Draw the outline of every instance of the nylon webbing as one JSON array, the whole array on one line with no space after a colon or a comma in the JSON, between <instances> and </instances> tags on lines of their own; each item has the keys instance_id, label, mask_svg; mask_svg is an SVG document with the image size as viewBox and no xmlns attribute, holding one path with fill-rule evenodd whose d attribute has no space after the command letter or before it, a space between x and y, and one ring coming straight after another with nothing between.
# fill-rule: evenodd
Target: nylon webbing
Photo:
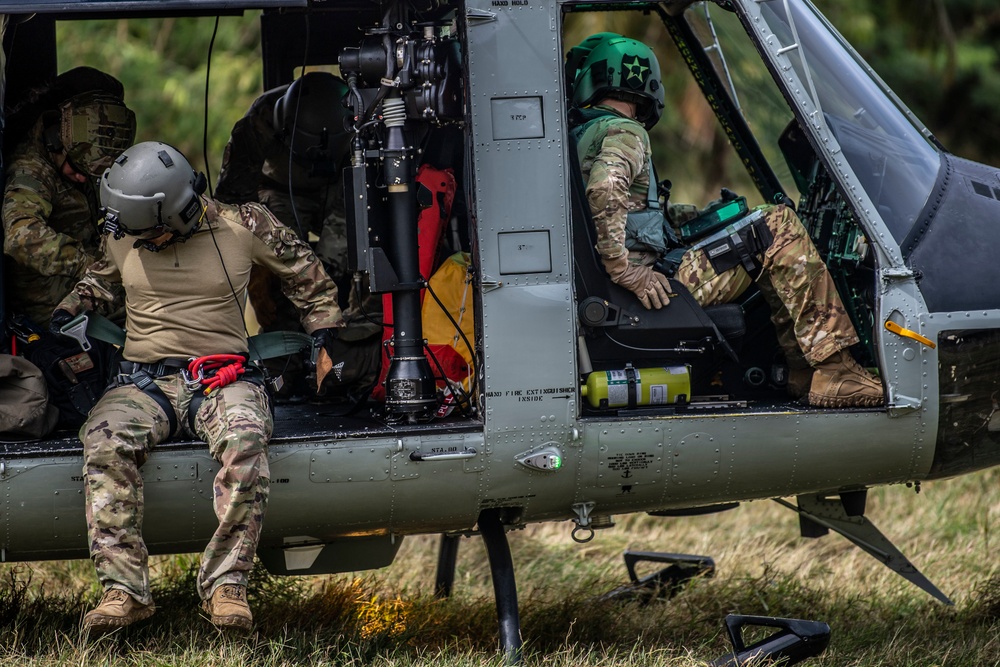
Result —
<instances>
[{"instance_id":1,"label":"nylon webbing","mask_svg":"<svg viewBox=\"0 0 1000 667\"><path fill-rule=\"evenodd\" d=\"M299 353L313 347L313 338L309 334L293 331L275 331L258 334L247 339L251 358L256 361ZM71 328L86 319L87 323L86 334L91 337L121 347L125 342L125 330L98 313L91 311L87 311L70 322L63 329Z\"/></svg>"}]
</instances>

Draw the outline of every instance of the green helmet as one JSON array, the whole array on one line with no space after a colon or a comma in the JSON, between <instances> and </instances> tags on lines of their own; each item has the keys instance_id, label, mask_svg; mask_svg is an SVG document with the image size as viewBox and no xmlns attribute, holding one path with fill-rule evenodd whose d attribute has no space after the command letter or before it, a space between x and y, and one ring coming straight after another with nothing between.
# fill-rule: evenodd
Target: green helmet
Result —
<instances>
[{"instance_id":1,"label":"green helmet","mask_svg":"<svg viewBox=\"0 0 1000 667\"><path fill-rule=\"evenodd\" d=\"M60 104L59 140L66 153L67 159L77 171L96 177L103 173L122 152L132 144L136 129L135 115L121 99L103 91L91 91L73 97Z\"/></svg>"},{"instance_id":2,"label":"green helmet","mask_svg":"<svg viewBox=\"0 0 1000 667\"><path fill-rule=\"evenodd\" d=\"M205 188L205 176L194 171L187 159L172 146L160 142L150 141L137 144L124 151L102 175L100 181L100 196L102 205L106 211L105 225L107 233L112 233L119 239L124 233L144 239L154 238L171 230L181 239L187 238L198 229L205 211L200 196Z\"/></svg>"},{"instance_id":3,"label":"green helmet","mask_svg":"<svg viewBox=\"0 0 1000 667\"><path fill-rule=\"evenodd\" d=\"M659 65L656 56L650 48L641 42L613 33L599 33L589 37L571 50L567 58L567 77L573 76L571 99L573 105L581 108L593 105L608 97L636 103L637 118L648 130L658 122L664 107L664 96Z\"/></svg>"}]
</instances>

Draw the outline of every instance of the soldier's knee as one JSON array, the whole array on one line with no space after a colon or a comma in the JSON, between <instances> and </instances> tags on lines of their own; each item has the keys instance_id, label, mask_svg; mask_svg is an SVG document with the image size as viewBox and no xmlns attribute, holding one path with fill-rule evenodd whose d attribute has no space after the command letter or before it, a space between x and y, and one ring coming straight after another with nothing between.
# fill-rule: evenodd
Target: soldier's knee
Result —
<instances>
[{"instance_id":1,"label":"soldier's knee","mask_svg":"<svg viewBox=\"0 0 1000 667\"><path fill-rule=\"evenodd\" d=\"M116 446L109 444L84 450L84 471L115 471L116 476L131 475L124 471L136 471L142 466L146 459L145 453L140 450L136 450L126 447Z\"/></svg>"},{"instance_id":2,"label":"soldier's knee","mask_svg":"<svg viewBox=\"0 0 1000 667\"><path fill-rule=\"evenodd\" d=\"M254 431L241 433L237 439L227 447L227 458L234 463L240 463L253 462L261 458L266 458L267 446L267 440L262 433Z\"/></svg>"},{"instance_id":3,"label":"soldier's knee","mask_svg":"<svg viewBox=\"0 0 1000 667\"><path fill-rule=\"evenodd\" d=\"M803 245L811 244L807 231L795 212L789 207L782 205L776 205L768 208L764 217L765 223L770 231L773 239L767 251L767 255L772 257L792 244Z\"/></svg>"}]
</instances>

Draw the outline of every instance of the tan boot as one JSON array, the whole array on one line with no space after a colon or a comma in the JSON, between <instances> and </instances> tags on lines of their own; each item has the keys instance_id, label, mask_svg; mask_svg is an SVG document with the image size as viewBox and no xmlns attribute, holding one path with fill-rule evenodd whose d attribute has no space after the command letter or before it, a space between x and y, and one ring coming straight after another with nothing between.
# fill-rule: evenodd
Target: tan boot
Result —
<instances>
[{"instance_id":1,"label":"tan boot","mask_svg":"<svg viewBox=\"0 0 1000 667\"><path fill-rule=\"evenodd\" d=\"M252 625L252 615L247 600L245 586L234 584L224 584L217 588L210 599L203 602L203 609L211 615L211 622L220 629L226 629L249 630Z\"/></svg>"},{"instance_id":2,"label":"tan boot","mask_svg":"<svg viewBox=\"0 0 1000 667\"><path fill-rule=\"evenodd\" d=\"M155 604L143 605L124 590L112 588L106 591L99 605L84 616L83 628L86 633L93 634L103 634L126 626L149 617L155 612Z\"/></svg>"},{"instance_id":3,"label":"tan boot","mask_svg":"<svg viewBox=\"0 0 1000 667\"><path fill-rule=\"evenodd\" d=\"M818 407L833 408L856 407L876 407L882 405L884 400L881 382L858 364L847 350L840 350L815 366L808 398L809 405Z\"/></svg>"}]
</instances>

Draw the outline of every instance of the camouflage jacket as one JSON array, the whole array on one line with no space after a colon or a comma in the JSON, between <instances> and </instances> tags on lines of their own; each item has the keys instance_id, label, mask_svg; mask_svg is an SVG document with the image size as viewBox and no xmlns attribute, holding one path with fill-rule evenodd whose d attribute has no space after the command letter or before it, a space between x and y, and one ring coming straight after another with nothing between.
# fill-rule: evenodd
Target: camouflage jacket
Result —
<instances>
[{"instance_id":1,"label":"camouflage jacket","mask_svg":"<svg viewBox=\"0 0 1000 667\"><path fill-rule=\"evenodd\" d=\"M122 239L106 238L103 257L92 265L73 291L58 306L74 314L88 308L102 312L113 306L116 284L124 284L127 318L124 357L131 361L149 363L168 357L187 357L223 353L246 353L248 349L242 302L253 264L262 266L280 278L283 292L298 309L305 332L344 325L337 301L337 289L312 250L263 206L253 203L234 207L204 199L207 210L205 225L189 239L158 252L133 247L134 240L126 236Z\"/></svg>"},{"instance_id":2,"label":"camouflage jacket","mask_svg":"<svg viewBox=\"0 0 1000 667\"><path fill-rule=\"evenodd\" d=\"M625 229L628 212L645 210L650 180L648 164L651 153L648 134L642 125L609 107L599 106L594 110L605 114L590 124L578 141L577 148L587 196L597 233L597 250L604 259L616 258L627 252L625 245ZM630 252L629 261L652 265L657 256L641 252Z\"/></svg>"},{"instance_id":3,"label":"camouflage jacket","mask_svg":"<svg viewBox=\"0 0 1000 667\"><path fill-rule=\"evenodd\" d=\"M75 184L63 177L42 140L42 122L38 121L30 135L14 151L7 169L3 208L4 252L14 261L8 263L6 292L10 310L26 314L39 325L46 325L55 305L67 294L95 257L100 243L97 194L93 183Z\"/></svg>"}]
</instances>

